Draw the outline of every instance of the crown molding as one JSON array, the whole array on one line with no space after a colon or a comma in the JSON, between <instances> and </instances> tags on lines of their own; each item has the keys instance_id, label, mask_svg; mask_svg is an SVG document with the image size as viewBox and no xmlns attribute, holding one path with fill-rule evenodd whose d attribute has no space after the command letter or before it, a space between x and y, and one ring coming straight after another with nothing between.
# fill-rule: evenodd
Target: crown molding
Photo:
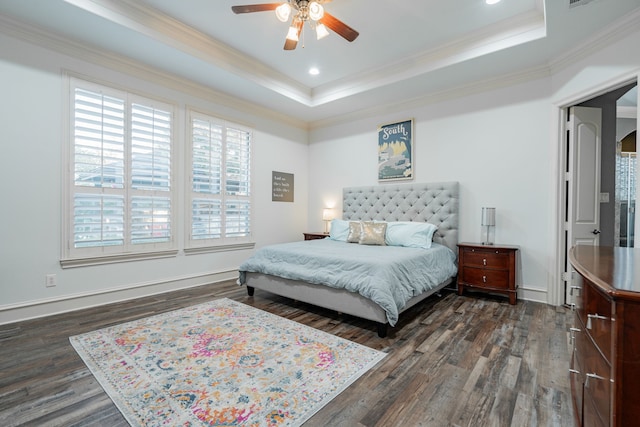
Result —
<instances>
[{"instance_id":1,"label":"crown molding","mask_svg":"<svg viewBox=\"0 0 640 427\"><path fill-rule=\"evenodd\" d=\"M45 48L121 72L234 109L305 130L316 129L385 113L392 109L396 111L413 108L496 89L551 75L593 54L610 44L623 38L640 26L640 9L613 23L571 50L546 64L517 72L467 84L441 91L428 93L395 103L358 110L351 113L314 121L295 119L287 115L197 83L190 80L143 64L126 56L112 53L10 18L0 14L0 32ZM397 72L398 68L414 68L404 73L421 74L469 59L477 50L496 48L496 44L508 36L505 47L515 44L519 37L541 37L540 14L533 12L517 19L503 22L500 35L481 31L452 42L439 49L418 54L395 63L372 71L362 79L354 79L331 83L312 92L312 98L304 98L303 105L320 105L411 77ZM252 71L262 74L264 65L249 59L239 52L162 14L128 0L113 1L107 0L64 0L104 7L129 7L133 9L120 9L116 15L130 26L140 26L140 31L148 31L149 22L155 23L152 27L163 28L161 41L172 46L185 45L200 51L213 43L220 49L210 54L209 59L224 62L233 59L231 67L253 67ZM149 19L148 13L155 14Z\"/></svg>"},{"instance_id":2,"label":"crown molding","mask_svg":"<svg viewBox=\"0 0 640 427\"><path fill-rule=\"evenodd\" d=\"M544 13L539 8L484 28L450 42L439 48L408 57L354 78L337 80L312 89L220 42L142 3L130 0L63 0L112 22L148 36L156 40L215 66L243 77L307 107L315 107L417 76L495 51L540 38L546 35Z\"/></svg>"},{"instance_id":3,"label":"crown molding","mask_svg":"<svg viewBox=\"0 0 640 427\"><path fill-rule=\"evenodd\" d=\"M160 42L224 70L238 75L304 105L312 105L311 92L309 88L293 79L225 44L181 22L142 3L131 0L63 0L66 2L109 21L150 37Z\"/></svg>"},{"instance_id":4,"label":"crown molding","mask_svg":"<svg viewBox=\"0 0 640 427\"><path fill-rule=\"evenodd\" d=\"M484 55L544 37L546 33L544 15L539 11L533 11L505 20L489 27L471 33L442 45L438 48L422 52L365 73L359 74L357 78L347 78L339 81L335 81L319 87L313 91L313 106L318 106L337 100L418 76Z\"/></svg>"},{"instance_id":5,"label":"crown molding","mask_svg":"<svg viewBox=\"0 0 640 427\"><path fill-rule=\"evenodd\" d=\"M236 97L167 72L163 72L154 67L148 66L130 58L110 52L69 39L29 24L24 23L0 14L0 33L71 57L133 76L195 97L243 112L273 120L299 129L308 130L308 125L305 121L296 119L290 116Z\"/></svg>"},{"instance_id":6,"label":"crown molding","mask_svg":"<svg viewBox=\"0 0 640 427\"><path fill-rule=\"evenodd\" d=\"M509 73L478 81L441 91L429 93L395 103L358 110L348 114L342 114L338 116L315 121L309 123L309 129L313 130L346 123L384 114L391 110L395 112L410 110L454 99L504 88L550 76L549 66L543 65L516 72Z\"/></svg>"},{"instance_id":7,"label":"crown molding","mask_svg":"<svg viewBox=\"0 0 640 427\"><path fill-rule=\"evenodd\" d=\"M598 52L607 46L624 38L631 33L636 32L640 29L640 7L633 12L617 20L592 36L586 39L580 44L549 61L549 64L552 74L556 73Z\"/></svg>"},{"instance_id":8,"label":"crown molding","mask_svg":"<svg viewBox=\"0 0 640 427\"><path fill-rule=\"evenodd\" d=\"M637 107L627 106L618 106L617 109L617 118L634 119L638 118L637 117Z\"/></svg>"},{"instance_id":9,"label":"crown molding","mask_svg":"<svg viewBox=\"0 0 640 427\"><path fill-rule=\"evenodd\" d=\"M640 8L632 13L616 21L571 50L562 54L545 64L525 70L463 85L443 91L430 93L397 103L378 106L356 111L352 113L315 121L308 124L311 130L336 125L385 113L390 110L398 111L411 109L452 99L502 88L532 80L550 76L594 54L613 43L640 29Z\"/></svg>"}]
</instances>

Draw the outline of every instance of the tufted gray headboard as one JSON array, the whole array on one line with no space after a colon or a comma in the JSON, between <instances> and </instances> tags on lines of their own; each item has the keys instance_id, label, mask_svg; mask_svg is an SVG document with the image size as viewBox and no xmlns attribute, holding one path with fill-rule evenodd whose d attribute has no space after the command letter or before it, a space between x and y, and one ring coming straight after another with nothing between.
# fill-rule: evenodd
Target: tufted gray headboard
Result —
<instances>
[{"instance_id":1,"label":"tufted gray headboard","mask_svg":"<svg viewBox=\"0 0 640 427\"><path fill-rule=\"evenodd\" d=\"M457 255L458 231L458 182L440 182L438 183L417 183L343 188L343 219L356 221L365 220L398 221L413 221L428 222L438 227L433 237L433 241L451 248Z\"/></svg>"}]
</instances>

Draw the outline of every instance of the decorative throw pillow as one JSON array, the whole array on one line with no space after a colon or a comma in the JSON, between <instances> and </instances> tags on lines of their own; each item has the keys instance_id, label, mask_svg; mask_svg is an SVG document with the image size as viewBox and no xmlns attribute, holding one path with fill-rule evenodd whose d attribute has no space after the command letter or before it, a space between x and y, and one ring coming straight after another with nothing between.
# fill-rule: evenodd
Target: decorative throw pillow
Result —
<instances>
[{"instance_id":1,"label":"decorative throw pillow","mask_svg":"<svg viewBox=\"0 0 640 427\"><path fill-rule=\"evenodd\" d=\"M338 219L332 219L330 227L330 233L329 238L333 240L346 242L349 232L349 221Z\"/></svg>"},{"instance_id":2,"label":"decorative throw pillow","mask_svg":"<svg viewBox=\"0 0 640 427\"><path fill-rule=\"evenodd\" d=\"M385 234L387 226L387 223L381 222L373 222L365 221L367 222L362 222L360 235L359 244L368 245L385 245Z\"/></svg>"},{"instance_id":3,"label":"decorative throw pillow","mask_svg":"<svg viewBox=\"0 0 640 427\"><path fill-rule=\"evenodd\" d=\"M350 221L349 224L349 229L347 238L347 242L352 243L358 243L360 239L361 229L361 222L357 221L359 222Z\"/></svg>"},{"instance_id":4,"label":"decorative throw pillow","mask_svg":"<svg viewBox=\"0 0 640 427\"><path fill-rule=\"evenodd\" d=\"M432 244L432 238L434 233L438 228L434 225L429 223L415 222L389 222L387 225L385 241L387 245L429 249Z\"/></svg>"}]
</instances>

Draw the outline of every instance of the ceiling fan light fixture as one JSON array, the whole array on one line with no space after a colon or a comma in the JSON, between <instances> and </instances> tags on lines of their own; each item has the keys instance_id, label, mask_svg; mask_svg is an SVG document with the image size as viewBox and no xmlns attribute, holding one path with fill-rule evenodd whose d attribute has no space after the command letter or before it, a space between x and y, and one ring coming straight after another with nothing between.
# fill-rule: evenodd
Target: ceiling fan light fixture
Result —
<instances>
[{"instance_id":1,"label":"ceiling fan light fixture","mask_svg":"<svg viewBox=\"0 0 640 427\"><path fill-rule=\"evenodd\" d=\"M328 36L330 34L329 33L325 25L321 24L317 24L319 25L316 25L316 32L317 40L320 40Z\"/></svg>"},{"instance_id":2,"label":"ceiling fan light fixture","mask_svg":"<svg viewBox=\"0 0 640 427\"><path fill-rule=\"evenodd\" d=\"M287 1L279 6L275 9L275 13L278 20L282 22L287 22L289 18L291 11L291 7Z\"/></svg>"},{"instance_id":3,"label":"ceiling fan light fixture","mask_svg":"<svg viewBox=\"0 0 640 427\"><path fill-rule=\"evenodd\" d=\"M309 18L315 21L319 20L320 19L324 16L324 10L323 6L319 3L315 1L313 1L309 3L308 8Z\"/></svg>"},{"instance_id":4,"label":"ceiling fan light fixture","mask_svg":"<svg viewBox=\"0 0 640 427\"><path fill-rule=\"evenodd\" d=\"M289 27L287 37L286 35L286 39L293 41L299 41L298 33L298 29L294 26L293 25Z\"/></svg>"}]
</instances>

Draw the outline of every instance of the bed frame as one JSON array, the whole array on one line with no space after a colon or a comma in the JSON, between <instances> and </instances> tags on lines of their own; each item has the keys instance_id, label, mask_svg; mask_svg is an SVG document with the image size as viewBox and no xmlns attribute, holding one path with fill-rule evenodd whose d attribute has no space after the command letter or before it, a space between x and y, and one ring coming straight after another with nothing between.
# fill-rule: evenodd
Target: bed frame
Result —
<instances>
[{"instance_id":1,"label":"bed frame","mask_svg":"<svg viewBox=\"0 0 640 427\"><path fill-rule=\"evenodd\" d=\"M458 232L458 182L442 182L438 183L417 183L343 188L343 219L355 221L368 220L429 222L439 227L433 237L433 241L449 247L457 254ZM289 298L377 322L379 337L385 337L387 332L386 314L382 308L372 301L356 293L340 289L287 279L265 274L246 272L247 293L252 296L256 288ZM405 311L426 298L436 293L453 281L453 276L435 288L412 298L401 312Z\"/></svg>"}]
</instances>

